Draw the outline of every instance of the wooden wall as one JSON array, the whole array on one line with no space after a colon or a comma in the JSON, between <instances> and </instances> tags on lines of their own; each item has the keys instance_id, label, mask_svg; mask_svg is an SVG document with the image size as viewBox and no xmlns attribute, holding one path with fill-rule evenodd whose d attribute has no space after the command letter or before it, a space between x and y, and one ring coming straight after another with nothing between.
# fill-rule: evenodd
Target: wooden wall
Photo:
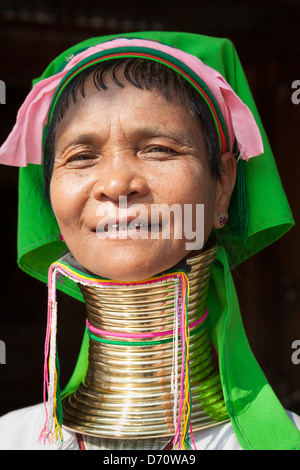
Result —
<instances>
[{"instance_id":1,"label":"wooden wall","mask_svg":"<svg viewBox=\"0 0 300 470\"><path fill-rule=\"evenodd\" d=\"M218 1L188 2L189 10L184 10L181 3L158 2L158 6L150 2L142 7L139 2L113 2L113 8L100 2L53 2L49 0L37 2L2 1L0 17L0 79L6 83L6 104L0 106L0 142L4 141L14 123L17 110L30 88L31 79L39 75L51 60L66 48L88 37L110 33L141 30L177 30L229 37L236 45L271 143L296 222L300 219L299 209L300 133L300 107L291 102L291 83L300 78L299 1ZM251 347L269 380L285 406L300 413L300 366L292 363L292 341L300 340L299 269L299 229L297 225L288 235L240 266L234 274L245 326ZM47 293L45 287L19 270L16 263L17 193L18 175L16 169L2 166L0 170L0 339L6 343L6 365L0 365L0 415L9 410L40 402L42 397L43 346L45 330ZM84 319L84 308L80 303L59 294L60 309L65 313L60 319L59 346L62 351L62 386L71 374L80 343Z\"/></svg>"}]
</instances>

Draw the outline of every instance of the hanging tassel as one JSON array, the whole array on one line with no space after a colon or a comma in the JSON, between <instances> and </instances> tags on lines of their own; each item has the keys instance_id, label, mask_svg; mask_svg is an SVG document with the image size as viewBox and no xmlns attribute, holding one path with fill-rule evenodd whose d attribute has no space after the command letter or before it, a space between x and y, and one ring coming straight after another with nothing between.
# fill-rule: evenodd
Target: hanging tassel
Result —
<instances>
[{"instance_id":1,"label":"hanging tassel","mask_svg":"<svg viewBox=\"0 0 300 470\"><path fill-rule=\"evenodd\" d=\"M54 264L50 266L48 274L48 305L47 326L44 356L44 386L43 395L46 417L45 424L37 442L45 444L61 443L63 439L61 427L62 425L62 412L60 392L59 381L59 365L56 345L57 321L56 279L57 272Z\"/></svg>"},{"instance_id":2,"label":"hanging tassel","mask_svg":"<svg viewBox=\"0 0 300 470\"><path fill-rule=\"evenodd\" d=\"M172 388L174 395L174 417L175 435L173 441L173 448L183 449L190 449L190 436L195 447L192 432L191 421L191 394L190 379L189 346L188 306L189 296L189 281L186 273L180 270L136 283L143 284L171 279L175 280L175 312L174 325L175 333L174 338ZM90 279L81 273L77 273L63 263L57 262L51 265L48 274L48 309L47 328L45 344L44 377L44 401L46 416L45 424L38 441L45 444L61 443L63 439L62 432L62 409L59 382L59 364L56 345L57 319L56 283L58 273L75 281L87 284L118 286L125 283L102 279ZM179 340L181 344L181 360L180 393L178 406L178 374Z\"/></svg>"},{"instance_id":3,"label":"hanging tassel","mask_svg":"<svg viewBox=\"0 0 300 470\"><path fill-rule=\"evenodd\" d=\"M237 181L238 203L238 216L240 224L240 233L243 244L246 249L247 247L247 240L249 220L249 213L247 195L246 188L246 184L244 164L243 160L239 159L237 166Z\"/></svg>"},{"instance_id":4,"label":"hanging tassel","mask_svg":"<svg viewBox=\"0 0 300 470\"><path fill-rule=\"evenodd\" d=\"M173 359L172 363L171 384L171 391L174 397L173 400L173 417L174 429L176 429L177 424L177 415L178 393L178 339L179 317L179 300L180 302L179 295L179 282L176 278L175 283L174 310L173 333Z\"/></svg>"},{"instance_id":5,"label":"hanging tassel","mask_svg":"<svg viewBox=\"0 0 300 470\"><path fill-rule=\"evenodd\" d=\"M249 221L249 211L247 194L246 185L246 179L245 174L244 161L240 157L239 152L235 144L233 152L235 154L237 162L237 174L236 183L231 200L229 207L229 215L230 227L232 230L236 230L241 239L244 246L247 250L247 241Z\"/></svg>"},{"instance_id":6,"label":"hanging tassel","mask_svg":"<svg viewBox=\"0 0 300 470\"><path fill-rule=\"evenodd\" d=\"M196 448L193 437L190 419L191 419L191 407L192 403L191 398L190 375L189 350L189 338L188 315L189 283L187 275L183 272L179 274L180 284L181 303L180 320L180 331L181 353L182 360L181 371L181 375L180 398L178 412L178 419L173 442L174 449L184 450L191 449L189 438L191 437L194 447Z\"/></svg>"}]
</instances>

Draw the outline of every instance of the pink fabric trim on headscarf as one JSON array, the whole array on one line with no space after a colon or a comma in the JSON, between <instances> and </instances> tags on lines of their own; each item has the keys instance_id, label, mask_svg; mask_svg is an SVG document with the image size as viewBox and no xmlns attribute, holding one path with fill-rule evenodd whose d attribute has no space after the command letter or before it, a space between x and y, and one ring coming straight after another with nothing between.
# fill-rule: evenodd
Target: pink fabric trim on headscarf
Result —
<instances>
[{"instance_id":1,"label":"pink fabric trim on headscarf","mask_svg":"<svg viewBox=\"0 0 300 470\"><path fill-rule=\"evenodd\" d=\"M226 123L229 136L231 151L236 138L241 158L245 160L263 153L263 144L259 129L249 108L245 105L219 72L206 65L199 58L180 50L155 41L136 39L118 38L89 48L73 57L62 71L35 84L25 100L18 113L16 123L7 139L0 148L0 164L22 167L28 164L42 164L42 148L43 130L46 123L51 102L56 89L60 82L68 71L82 60L98 52L120 47L137 46L158 50L166 53L181 61L193 70L207 85L217 100Z\"/></svg>"}]
</instances>

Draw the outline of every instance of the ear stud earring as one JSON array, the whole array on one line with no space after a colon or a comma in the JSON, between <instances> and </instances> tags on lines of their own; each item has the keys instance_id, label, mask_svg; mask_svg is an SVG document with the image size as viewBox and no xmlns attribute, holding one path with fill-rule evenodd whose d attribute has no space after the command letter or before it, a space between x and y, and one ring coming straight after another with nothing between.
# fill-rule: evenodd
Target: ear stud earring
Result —
<instances>
[{"instance_id":1,"label":"ear stud earring","mask_svg":"<svg viewBox=\"0 0 300 470\"><path fill-rule=\"evenodd\" d=\"M60 240L64 242L65 241L61 233L59 235Z\"/></svg>"},{"instance_id":2,"label":"ear stud earring","mask_svg":"<svg viewBox=\"0 0 300 470\"><path fill-rule=\"evenodd\" d=\"M227 224L228 220L228 217L226 215L222 214L220 214L217 219L217 220L219 227L223 227Z\"/></svg>"}]
</instances>

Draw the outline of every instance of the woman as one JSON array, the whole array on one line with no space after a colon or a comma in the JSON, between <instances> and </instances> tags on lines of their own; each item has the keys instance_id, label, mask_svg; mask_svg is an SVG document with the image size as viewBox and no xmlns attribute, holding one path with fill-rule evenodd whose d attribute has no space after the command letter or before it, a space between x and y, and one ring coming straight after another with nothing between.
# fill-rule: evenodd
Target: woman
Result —
<instances>
[{"instance_id":1,"label":"woman","mask_svg":"<svg viewBox=\"0 0 300 470\"><path fill-rule=\"evenodd\" d=\"M2 447L7 448L44 448L121 449L295 449L300 447L300 435L295 422L298 418L282 408L253 357L244 334L230 269L284 234L294 223L280 183L272 155L234 49L229 41L190 34L150 32L92 39L70 49L55 60L36 83L20 111L15 128L1 149L1 163L20 166L19 264L22 269L49 284L48 323L45 348L44 395L45 411L41 405L8 414L0 420ZM56 287L87 303L87 324L82 347L73 376L61 395L59 388L56 337L57 305L55 295Z\"/></svg>"}]
</instances>

